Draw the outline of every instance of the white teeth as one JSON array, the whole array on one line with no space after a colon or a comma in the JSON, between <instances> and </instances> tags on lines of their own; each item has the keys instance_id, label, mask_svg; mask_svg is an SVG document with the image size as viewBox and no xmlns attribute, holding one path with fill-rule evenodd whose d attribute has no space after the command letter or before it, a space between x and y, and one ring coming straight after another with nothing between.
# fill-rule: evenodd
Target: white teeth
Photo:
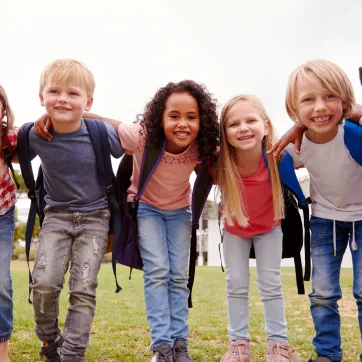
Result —
<instances>
[{"instance_id":1,"label":"white teeth","mask_svg":"<svg viewBox=\"0 0 362 362\"><path fill-rule=\"evenodd\" d=\"M322 122L328 121L330 118L330 116L325 116L327 117L321 117L313 118L313 121L317 123Z\"/></svg>"},{"instance_id":2,"label":"white teeth","mask_svg":"<svg viewBox=\"0 0 362 362\"><path fill-rule=\"evenodd\" d=\"M238 138L238 140L244 140L252 138L252 136L246 136Z\"/></svg>"}]
</instances>

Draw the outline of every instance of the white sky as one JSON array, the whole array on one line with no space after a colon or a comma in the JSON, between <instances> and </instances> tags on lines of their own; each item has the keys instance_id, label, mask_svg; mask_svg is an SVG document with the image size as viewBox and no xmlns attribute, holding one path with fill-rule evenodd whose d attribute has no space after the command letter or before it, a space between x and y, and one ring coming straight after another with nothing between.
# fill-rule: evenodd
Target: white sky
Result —
<instances>
[{"instance_id":1,"label":"white sky","mask_svg":"<svg viewBox=\"0 0 362 362\"><path fill-rule=\"evenodd\" d=\"M178 81L188 78L204 83L219 101L221 105L234 95L241 93L254 93L264 102L272 120L281 134L291 125L284 108L284 95L288 77L293 68L305 61L314 58L326 58L339 64L349 75L354 86L357 100L362 103L362 91L358 78L358 68L362 63L362 0L289 0L241 1L185 0L181 1L151 0L126 1L120 0L31 0L12 0L1 2L1 51L0 82L6 90L16 115L17 125L36 119L43 111L38 98L38 81L42 69L55 58L72 57L85 62L95 75L97 86L92 111L131 123L158 88L170 81Z\"/></svg>"}]
</instances>

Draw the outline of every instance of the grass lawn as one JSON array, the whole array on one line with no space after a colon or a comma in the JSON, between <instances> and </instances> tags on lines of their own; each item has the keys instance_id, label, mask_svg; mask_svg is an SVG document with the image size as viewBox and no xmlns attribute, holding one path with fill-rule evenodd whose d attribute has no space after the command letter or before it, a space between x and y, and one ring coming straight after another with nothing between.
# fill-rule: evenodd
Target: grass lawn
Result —
<instances>
[{"instance_id":1,"label":"grass lawn","mask_svg":"<svg viewBox=\"0 0 362 362\"><path fill-rule=\"evenodd\" d=\"M118 267L119 282L124 289L118 294L114 293L115 286L110 264L104 264L99 275L99 284L97 296L97 308L91 335L90 345L87 351L86 362L101 361L105 362L128 361L150 361L149 342L149 329L146 321L143 291L143 280L141 271L133 271L131 282L128 278L129 269ZM194 307L190 311L189 321L190 331L190 351L194 361L220 361L228 346L227 327L227 309L225 293L225 275L219 268L199 267L196 272L196 277L193 296ZM34 333L33 308L27 303L28 284L27 263L15 261L12 265L12 272L14 292L14 332L10 344L11 358L12 362L41 361L38 355L41 346ZM297 350L302 361L306 361L313 349L311 342L313 335L313 326L309 311L309 301L307 295L299 296L296 291L294 268L284 268L282 272L290 342ZM361 345L357 317L357 309L352 293L352 270L343 268L341 278L344 298L340 303L340 310L342 317L342 332L345 355L344 361L358 361ZM264 330L263 308L256 283L255 269L251 267L250 320L250 330L252 342L252 358L254 362L265 361L266 337ZM65 318L68 294L66 285L61 297L60 313L60 323L62 328ZM311 291L311 284L307 283L307 293Z\"/></svg>"}]
</instances>

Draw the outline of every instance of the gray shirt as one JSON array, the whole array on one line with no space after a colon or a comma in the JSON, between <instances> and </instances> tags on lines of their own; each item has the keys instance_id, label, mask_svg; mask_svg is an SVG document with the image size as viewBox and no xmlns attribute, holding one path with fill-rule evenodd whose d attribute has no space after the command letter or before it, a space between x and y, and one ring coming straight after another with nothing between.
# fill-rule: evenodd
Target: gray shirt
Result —
<instances>
[{"instance_id":1,"label":"gray shirt","mask_svg":"<svg viewBox=\"0 0 362 362\"><path fill-rule=\"evenodd\" d=\"M45 200L49 206L66 209L68 211L92 211L98 209L106 208L108 204L104 186L101 182L98 176L95 152L89 134L83 119L80 129L72 133L57 133L52 130L53 139L50 142L34 133L34 128L30 129L29 137L31 156L33 159L37 154L40 158L44 176L44 186L47 192ZM110 147L112 156L119 159L124 153L116 129L111 125L104 122L107 128Z\"/></svg>"}]
</instances>

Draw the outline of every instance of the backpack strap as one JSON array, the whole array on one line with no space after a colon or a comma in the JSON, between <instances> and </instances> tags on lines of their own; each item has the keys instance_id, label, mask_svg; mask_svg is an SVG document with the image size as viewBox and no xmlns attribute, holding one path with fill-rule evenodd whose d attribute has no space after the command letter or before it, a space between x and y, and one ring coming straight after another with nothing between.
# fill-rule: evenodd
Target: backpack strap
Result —
<instances>
[{"instance_id":1,"label":"backpack strap","mask_svg":"<svg viewBox=\"0 0 362 362\"><path fill-rule=\"evenodd\" d=\"M196 264L197 244L197 239L196 230L199 229L199 220L201 216L202 212L213 183L210 175L208 166L206 162L204 162L201 167L194 184L192 195L192 231L190 249L189 271L189 275L188 288L190 292L188 302L189 308L192 308L192 291L195 275Z\"/></svg>"},{"instance_id":2,"label":"backpack strap","mask_svg":"<svg viewBox=\"0 0 362 362\"><path fill-rule=\"evenodd\" d=\"M112 267L116 285L116 294L122 289L118 283L116 271L116 248L120 233L120 210L116 199L114 186L115 180L111 162L111 153L108 136L107 128L103 122L90 119L84 119L87 128L92 142L95 153L98 174L105 188L108 201L111 212L113 224L114 240L112 247Z\"/></svg>"},{"instance_id":3,"label":"backpack strap","mask_svg":"<svg viewBox=\"0 0 362 362\"><path fill-rule=\"evenodd\" d=\"M138 204L141 197L144 192L146 187L152 176L159 164L162 158L166 148L167 142L166 138L164 138L164 142L158 146L150 145L152 146L145 146L142 161L139 178L138 191L134 198L134 202Z\"/></svg>"},{"instance_id":4,"label":"backpack strap","mask_svg":"<svg viewBox=\"0 0 362 362\"><path fill-rule=\"evenodd\" d=\"M32 282L32 278L30 270L29 259L32 236L34 228L37 211L36 187L35 182L33 171L31 163L31 159L29 141L29 132L33 126L33 122L28 122L21 127L18 134L17 149L17 153L19 160L21 172L24 180L25 185L28 189L28 197L31 201L26 229L25 239L26 243L26 255L29 273L29 296L28 300L31 305L31 290L30 286Z\"/></svg>"},{"instance_id":5,"label":"backpack strap","mask_svg":"<svg viewBox=\"0 0 362 362\"><path fill-rule=\"evenodd\" d=\"M362 128L360 125L353 122L349 120L345 120L344 127L344 142L353 159L360 165L362 166Z\"/></svg>"},{"instance_id":6,"label":"backpack strap","mask_svg":"<svg viewBox=\"0 0 362 362\"><path fill-rule=\"evenodd\" d=\"M302 190L294 170L293 160L289 153L285 152L278 166L279 175L282 183L298 200L298 206L303 212L304 238L305 262L305 266L304 279L303 276L302 266L300 258L296 255L294 258L295 263L296 279L298 291L298 294L304 294L304 285L303 280L308 281L310 280L311 268L310 243L310 235L309 212L309 204ZM268 159L264 149L263 150L263 154L266 165L268 166Z\"/></svg>"}]
</instances>

